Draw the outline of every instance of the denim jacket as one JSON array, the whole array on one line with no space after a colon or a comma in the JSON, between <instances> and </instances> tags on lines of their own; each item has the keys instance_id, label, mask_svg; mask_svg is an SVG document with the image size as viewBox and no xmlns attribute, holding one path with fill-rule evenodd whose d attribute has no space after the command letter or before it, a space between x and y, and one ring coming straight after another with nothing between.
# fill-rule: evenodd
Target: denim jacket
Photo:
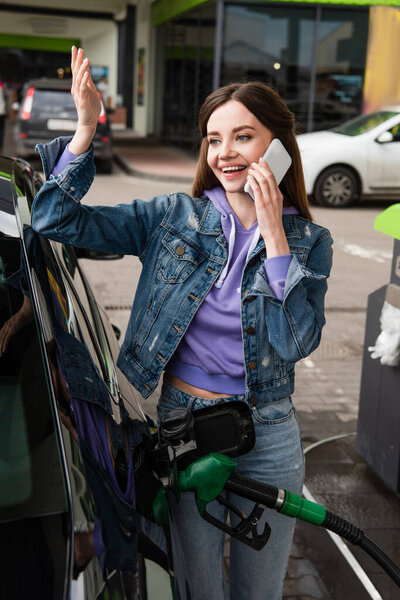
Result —
<instances>
[{"instance_id":1,"label":"denim jacket","mask_svg":"<svg viewBox=\"0 0 400 600\"><path fill-rule=\"evenodd\" d=\"M91 249L138 256L143 266L118 364L127 377L145 398L153 392L163 371L206 295L217 279L227 260L227 242L222 231L220 213L207 198L193 198L183 193L157 196L147 201L138 200L110 207L81 205L80 201L87 192L95 174L92 148L72 161L58 177L51 175L55 162L70 138L58 138L48 144L38 146L47 180L35 198L32 210L32 226L38 232L57 241ZM279 300L270 289L264 267L266 253L264 241L260 240L248 260L243 273L241 287L241 312L247 400L253 406L290 396L294 388L294 363L307 356L318 346L324 323L324 299L332 258L332 241L328 230L296 215L284 215L283 222L292 258L287 276L283 301Z\"/></svg>"}]
</instances>

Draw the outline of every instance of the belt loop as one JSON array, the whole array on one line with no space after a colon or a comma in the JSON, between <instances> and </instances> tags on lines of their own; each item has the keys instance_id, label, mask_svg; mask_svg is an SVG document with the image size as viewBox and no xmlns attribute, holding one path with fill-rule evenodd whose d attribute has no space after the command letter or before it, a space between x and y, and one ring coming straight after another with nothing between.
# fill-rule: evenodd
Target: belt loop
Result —
<instances>
[{"instance_id":1,"label":"belt loop","mask_svg":"<svg viewBox=\"0 0 400 600\"><path fill-rule=\"evenodd\" d=\"M196 397L191 395L190 394L190 399L187 406L188 411L192 412L192 407L195 401L196 401Z\"/></svg>"}]
</instances>

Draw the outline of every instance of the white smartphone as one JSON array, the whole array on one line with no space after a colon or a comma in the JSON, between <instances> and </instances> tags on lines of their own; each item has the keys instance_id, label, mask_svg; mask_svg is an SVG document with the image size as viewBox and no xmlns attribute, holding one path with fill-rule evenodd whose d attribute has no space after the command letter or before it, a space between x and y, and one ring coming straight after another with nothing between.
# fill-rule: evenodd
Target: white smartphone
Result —
<instances>
[{"instance_id":1,"label":"white smartphone","mask_svg":"<svg viewBox=\"0 0 400 600\"><path fill-rule=\"evenodd\" d=\"M280 140L274 137L263 156L263 158L268 165L274 175L278 185L279 185L290 166L292 162L292 159ZM254 199L250 183L247 181L243 190L248 193L253 200Z\"/></svg>"}]
</instances>

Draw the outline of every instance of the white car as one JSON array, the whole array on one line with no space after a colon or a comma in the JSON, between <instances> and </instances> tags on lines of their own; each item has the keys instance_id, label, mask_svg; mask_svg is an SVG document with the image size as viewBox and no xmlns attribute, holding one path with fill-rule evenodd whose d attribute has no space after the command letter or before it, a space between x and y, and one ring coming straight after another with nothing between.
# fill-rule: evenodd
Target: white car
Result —
<instances>
[{"instance_id":1,"label":"white car","mask_svg":"<svg viewBox=\"0 0 400 600\"><path fill-rule=\"evenodd\" d=\"M389 110L382 111L360 116L345 123L331 130L301 134L297 138L303 164L307 195L312 197L317 204L329 207L347 207L353 205L362 197L383 198L393 200L400 200L400 112Z\"/></svg>"}]
</instances>

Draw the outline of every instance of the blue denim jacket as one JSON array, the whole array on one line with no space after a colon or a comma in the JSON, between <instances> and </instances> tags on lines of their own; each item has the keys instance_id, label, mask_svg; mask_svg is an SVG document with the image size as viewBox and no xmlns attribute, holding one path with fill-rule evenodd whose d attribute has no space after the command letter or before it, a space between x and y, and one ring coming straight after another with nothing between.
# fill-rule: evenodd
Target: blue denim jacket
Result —
<instances>
[{"instance_id":1,"label":"blue denim jacket","mask_svg":"<svg viewBox=\"0 0 400 600\"><path fill-rule=\"evenodd\" d=\"M227 243L222 231L220 214L209 199L193 198L183 193L157 196L147 201L138 200L112 207L80 205L80 201L89 188L95 174L92 148L72 161L58 177L51 175L54 164L70 138L58 138L49 144L38 146L47 180L37 195L32 208L32 226L38 232L57 241L82 247L138 256L143 266L125 338L117 364L145 398L155 389L161 374L178 345L202 301L218 277L227 259ZM283 301L277 299L269 287L264 267L265 245L261 239L249 258L243 273L241 289L242 309L242 329L246 378L246 398L253 406L291 396L294 386L294 363L307 356L318 346L324 323L324 299L332 258L332 241L328 230L296 215L285 215L283 222L292 257L287 277Z\"/></svg>"}]
</instances>

